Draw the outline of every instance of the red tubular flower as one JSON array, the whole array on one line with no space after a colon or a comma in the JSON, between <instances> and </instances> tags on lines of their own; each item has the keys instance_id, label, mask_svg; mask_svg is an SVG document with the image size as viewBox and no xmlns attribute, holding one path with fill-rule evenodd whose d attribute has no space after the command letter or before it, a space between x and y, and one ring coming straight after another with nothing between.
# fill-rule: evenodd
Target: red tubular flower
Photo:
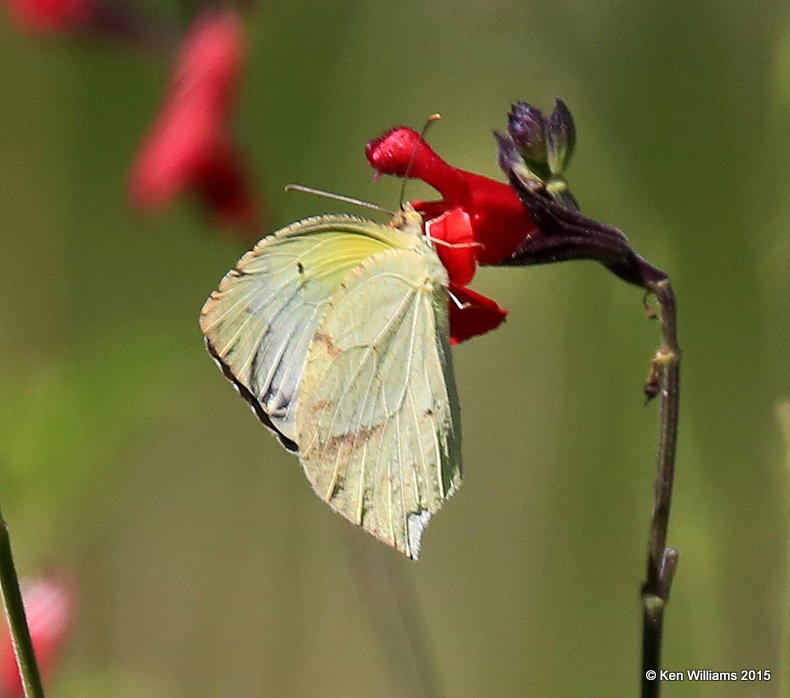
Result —
<instances>
[{"instance_id":1,"label":"red tubular flower","mask_svg":"<svg viewBox=\"0 0 790 698\"><path fill-rule=\"evenodd\" d=\"M157 120L149 132L132 168L131 181L131 199L140 210L148 211L162 207L186 189L195 192L220 221L244 232L258 230L259 204L252 192L246 168L229 132L227 122L236 94L236 88L244 57L244 38L240 19L232 9L204 13L189 32L177 60L164 105Z\"/></svg>"},{"instance_id":2,"label":"red tubular flower","mask_svg":"<svg viewBox=\"0 0 790 698\"><path fill-rule=\"evenodd\" d=\"M5 0L12 19L24 30L35 33L69 31L83 27L90 24L95 10L95 0Z\"/></svg>"},{"instance_id":3,"label":"red tubular flower","mask_svg":"<svg viewBox=\"0 0 790 698\"><path fill-rule=\"evenodd\" d=\"M50 674L56 661L73 617L75 601L72 587L67 583L53 580L39 579L22 584L23 598L31 637L39 668L44 678ZM4 627L0 635L0 695L4 698L23 698L24 695L8 630Z\"/></svg>"},{"instance_id":4,"label":"red tubular flower","mask_svg":"<svg viewBox=\"0 0 790 698\"><path fill-rule=\"evenodd\" d=\"M455 299L450 304L451 338L454 344L496 328L508 313L492 300L467 289L478 264L494 264L511 255L524 241L539 230L510 186L485 177L453 167L440 158L415 130L405 127L396 127L366 145L366 156L371 166L379 173L421 179L441 193L442 201L412 201L414 208L422 214L426 222L426 235L436 242L436 251L448 271L451 292Z\"/></svg>"},{"instance_id":5,"label":"red tubular flower","mask_svg":"<svg viewBox=\"0 0 790 698\"><path fill-rule=\"evenodd\" d=\"M472 250L478 264L493 264L508 256L528 237L535 234L538 229L511 188L505 184L452 166L442 160L415 130L405 127L396 127L366 145L366 155L370 164L378 173L415 178L424 181L442 194L443 199L439 201L417 201L412 204L429 221L455 209L460 209L468 215L471 229L467 235L479 245Z\"/></svg>"}]
</instances>

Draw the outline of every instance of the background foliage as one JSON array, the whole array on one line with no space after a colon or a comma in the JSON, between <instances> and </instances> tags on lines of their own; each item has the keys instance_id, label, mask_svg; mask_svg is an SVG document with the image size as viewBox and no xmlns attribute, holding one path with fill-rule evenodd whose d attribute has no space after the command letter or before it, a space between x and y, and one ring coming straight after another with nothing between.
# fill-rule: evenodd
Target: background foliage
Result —
<instances>
[{"instance_id":1,"label":"background foliage","mask_svg":"<svg viewBox=\"0 0 790 698\"><path fill-rule=\"evenodd\" d=\"M512 311L505 327L454 351L463 415L466 484L428 530L421 562L411 565L353 529L314 497L297 464L267 434L220 376L203 349L196 318L203 300L242 250L185 201L153 220L133 215L125 198L127 168L160 100L168 69L161 57L106 45L27 37L0 21L0 122L3 302L0 306L0 495L23 573L66 566L80 579L80 610L54 696L414 696L411 660L384 592L389 577L412 584L446 696L626 696L637 692L640 631L639 605L653 473L656 407L643 407L640 393L658 330L644 318L640 295L591 262L532 269L483 269L474 285ZM281 191L285 182L301 182L396 206L398 182L371 183L363 143L393 124L419 125L434 110L445 116L430 135L433 144L451 163L498 178L492 128L503 128L510 103L521 98L549 108L556 94L565 98L577 120L580 146L568 176L585 213L622 227L642 254L669 272L679 298L684 387L677 487L670 542L683 552L667 620L665 664L668 669L772 669L770 684L665 684L665 696L779 696L788 614L788 478L774 403L790 394L790 224L787 125L790 108L790 19L785 2L695 2L380 1L260 3L246 14L250 53L236 128L268 203L270 227L342 206Z\"/></svg>"}]
</instances>

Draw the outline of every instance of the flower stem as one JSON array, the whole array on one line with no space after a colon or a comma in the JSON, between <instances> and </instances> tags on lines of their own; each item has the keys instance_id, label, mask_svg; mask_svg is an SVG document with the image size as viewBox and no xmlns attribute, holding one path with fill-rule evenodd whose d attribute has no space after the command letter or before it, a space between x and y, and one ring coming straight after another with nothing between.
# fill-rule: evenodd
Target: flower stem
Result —
<instances>
[{"instance_id":1,"label":"flower stem","mask_svg":"<svg viewBox=\"0 0 790 698\"><path fill-rule=\"evenodd\" d=\"M659 305L659 319L661 326L661 344L652 361L651 378L657 381L660 404L660 421L653 509L649 536L646 580L642 587L643 627L642 672L642 698L657 698L661 692L659 678L647 679L648 671L660 675L664 609L669 600L671 585L679 557L679 550L666 545L674 476L680 389L680 350L677 339L676 312L675 297L669 281L666 277L655 282L649 281L645 286L655 297Z\"/></svg>"},{"instance_id":2,"label":"flower stem","mask_svg":"<svg viewBox=\"0 0 790 698\"><path fill-rule=\"evenodd\" d=\"M0 511L0 588L12 638L13 647L25 698L44 698L44 693L29 631L20 588L12 554L8 527Z\"/></svg>"},{"instance_id":3,"label":"flower stem","mask_svg":"<svg viewBox=\"0 0 790 698\"><path fill-rule=\"evenodd\" d=\"M425 698L438 698L444 694L439 669L422 610L409 573L404 569L402 560L390 555L390 551L380 550L359 536L354 536L349 547L351 564L362 596L369 606L369 615L374 623L393 673L402 683L400 694Z\"/></svg>"},{"instance_id":4,"label":"flower stem","mask_svg":"<svg viewBox=\"0 0 790 698\"><path fill-rule=\"evenodd\" d=\"M525 239L509 258L499 261L499 265L526 265L551 263L574 259L596 259L622 279L651 293L658 301L662 343L651 361L651 369L645 388L647 399L660 396L659 434L653 508L648 545L647 577L642 587L643 635L641 686L643 698L657 698L661 690L658 678L648 679L648 672L660 673L664 610L669 599L670 588L679 557L678 549L666 547L674 475L680 389L680 350L678 345L675 297L667 275L638 255L620 230L581 215L575 199L568 190L552 191L524 175L512 142L500 135L500 160L514 190L540 231Z\"/></svg>"}]
</instances>

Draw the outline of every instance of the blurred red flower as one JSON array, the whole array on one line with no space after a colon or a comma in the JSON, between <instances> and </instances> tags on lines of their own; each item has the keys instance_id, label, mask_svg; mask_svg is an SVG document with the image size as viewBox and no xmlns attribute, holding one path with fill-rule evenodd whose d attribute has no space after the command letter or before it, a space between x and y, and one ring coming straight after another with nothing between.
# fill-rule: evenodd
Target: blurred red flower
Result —
<instances>
[{"instance_id":1,"label":"blurred red flower","mask_svg":"<svg viewBox=\"0 0 790 698\"><path fill-rule=\"evenodd\" d=\"M499 307L496 302L465 287L472 281L478 264L492 264L503 260L516 250L525 239L537 233L538 229L509 185L448 165L415 130L405 127L396 127L366 145L366 157L377 173L420 179L439 191L443 198L437 201L414 201L412 206L424 216L427 236L436 242L436 252L449 272L451 293L454 297L450 304L451 340L456 343L496 328L505 318L507 311Z\"/></svg>"},{"instance_id":2,"label":"blurred red flower","mask_svg":"<svg viewBox=\"0 0 790 698\"><path fill-rule=\"evenodd\" d=\"M116 0L5 0L11 18L22 31L39 34L53 33L58 34L70 34L127 43L158 50L169 36L169 28L157 22L152 23L146 13L135 4Z\"/></svg>"},{"instance_id":3,"label":"blurred red flower","mask_svg":"<svg viewBox=\"0 0 790 698\"><path fill-rule=\"evenodd\" d=\"M88 25L91 21L95 10L95 0L5 0L12 19L24 30L32 32L68 31Z\"/></svg>"},{"instance_id":4,"label":"blurred red flower","mask_svg":"<svg viewBox=\"0 0 790 698\"><path fill-rule=\"evenodd\" d=\"M50 675L62 647L64 638L70 626L74 615L75 597L74 589L69 583L52 579L27 580L22 583L22 592L30 633L40 672L44 678ZM0 628L0 695L4 698L23 698L23 691L14 654L10 635L7 626Z\"/></svg>"},{"instance_id":5,"label":"blurred red flower","mask_svg":"<svg viewBox=\"0 0 790 698\"><path fill-rule=\"evenodd\" d=\"M243 28L238 14L230 9L206 11L195 22L182 45L160 114L148 133L132 167L131 178L131 198L142 212L161 208L185 190L192 191L221 222L246 234L253 232L257 235L260 206L251 188L247 169L230 133L227 123L236 97L236 90L245 55Z\"/></svg>"}]
</instances>

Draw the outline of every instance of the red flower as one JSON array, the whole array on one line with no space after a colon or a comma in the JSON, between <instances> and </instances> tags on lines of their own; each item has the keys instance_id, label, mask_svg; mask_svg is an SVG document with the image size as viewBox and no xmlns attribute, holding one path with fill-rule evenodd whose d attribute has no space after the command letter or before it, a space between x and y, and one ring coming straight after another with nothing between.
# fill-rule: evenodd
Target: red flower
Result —
<instances>
[{"instance_id":1,"label":"red flower","mask_svg":"<svg viewBox=\"0 0 790 698\"><path fill-rule=\"evenodd\" d=\"M454 345L473 337L483 334L497 328L504 320L508 311L502 308L493 300L468 288L462 287L450 282L450 291L452 295L449 306L450 332L450 342Z\"/></svg>"},{"instance_id":2,"label":"red flower","mask_svg":"<svg viewBox=\"0 0 790 698\"><path fill-rule=\"evenodd\" d=\"M73 589L68 583L52 580L40 579L22 584L23 597L31 637L39 668L44 677L48 676L51 672L73 618L75 601ZM4 632L0 632L0 695L4 698L23 698L23 691L8 629L3 627Z\"/></svg>"},{"instance_id":3,"label":"red flower","mask_svg":"<svg viewBox=\"0 0 790 698\"><path fill-rule=\"evenodd\" d=\"M91 22L95 9L95 0L6 0L9 12L13 20L21 27L27 31L34 32L68 31L86 26Z\"/></svg>"},{"instance_id":4,"label":"red flower","mask_svg":"<svg viewBox=\"0 0 790 698\"><path fill-rule=\"evenodd\" d=\"M24 31L32 33L64 33L83 36L100 37L114 42L121 41L158 49L166 37L166 29L150 22L146 14L134 4L109 0L5 0L11 19Z\"/></svg>"},{"instance_id":5,"label":"red flower","mask_svg":"<svg viewBox=\"0 0 790 698\"><path fill-rule=\"evenodd\" d=\"M186 189L193 191L222 222L246 233L258 229L259 205L250 187L247 170L228 130L227 122L236 94L236 88L244 57L244 38L240 19L232 9L203 13L190 31L179 54L164 105L157 120L149 132L132 168L131 196L138 208L144 211L161 208Z\"/></svg>"},{"instance_id":6,"label":"red flower","mask_svg":"<svg viewBox=\"0 0 790 698\"><path fill-rule=\"evenodd\" d=\"M437 201L417 201L412 204L428 220L435 219L454 209L460 209L468 215L468 233L464 235L479 244L472 250L478 264L493 264L507 257L528 237L536 233L538 229L511 188L506 184L451 166L439 157L417 132L407 127L397 127L367 144L366 153L369 163L379 174L391 174L420 179L439 191L444 199Z\"/></svg>"},{"instance_id":7,"label":"red flower","mask_svg":"<svg viewBox=\"0 0 790 698\"><path fill-rule=\"evenodd\" d=\"M443 198L437 201L416 201L411 203L425 218L426 235L436 242L436 251L448 271L451 293L455 299L450 305L451 339L455 343L496 328L508 313L493 301L466 288L473 277L478 264L492 264L503 260L516 250L525 239L537 233L538 229L509 185L453 167L440 158L416 131L406 127L396 127L366 145L366 155L371 166L380 174L390 174L420 179L439 191Z\"/></svg>"}]
</instances>

